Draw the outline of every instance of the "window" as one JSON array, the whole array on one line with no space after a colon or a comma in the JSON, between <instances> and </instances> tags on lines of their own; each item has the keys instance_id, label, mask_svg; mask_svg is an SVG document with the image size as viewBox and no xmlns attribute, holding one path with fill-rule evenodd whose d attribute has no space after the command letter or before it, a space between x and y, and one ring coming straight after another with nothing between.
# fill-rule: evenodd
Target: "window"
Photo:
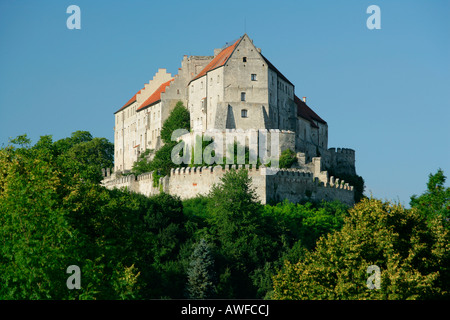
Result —
<instances>
[{"instance_id":1,"label":"window","mask_svg":"<svg viewBox=\"0 0 450 320\"><path fill-rule=\"evenodd\" d=\"M247 118L248 117L247 112L247 110L246 109L242 109L241 112L241 117L243 118Z\"/></svg>"},{"instance_id":2,"label":"window","mask_svg":"<svg viewBox=\"0 0 450 320\"><path fill-rule=\"evenodd\" d=\"M256 81L256 74L251 74L251 81Z\"/></svg>"},{"instance_id":3,"label":"window","mask_svg":"<svg viewBox=\"0 0 450 320\"><path fill-rule=\"evenodd\" d=\"M246 93L245 92L241 92L241 101L246 101Z\"/></svg>"},{"instance_id":4,"label":"window","mask_svg":"<svg viewBox=\"0 0 450 320\"><path fill-rule=\"evenodd\" d=\"M243 57L243 61L244 63L247 62L247 57Z\"/></svg>"}]
</instances>

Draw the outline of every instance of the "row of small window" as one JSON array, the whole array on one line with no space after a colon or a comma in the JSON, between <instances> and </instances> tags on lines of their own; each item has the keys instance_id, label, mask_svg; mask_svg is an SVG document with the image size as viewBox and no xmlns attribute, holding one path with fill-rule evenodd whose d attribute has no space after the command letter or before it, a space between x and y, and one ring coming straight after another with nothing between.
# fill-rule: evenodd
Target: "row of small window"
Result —
<instances>
[{"instance_id":1,"label":"row of small window","mask_svg":"<svg viewBox=\"0 0 450 320\"><path fill-rule=\"evenodd\" d=\"M251 81L257 81L257 74L251 74ZM220 76L218 74L217 78L217 82L218 84L220 80ZM199 88L203 89L203 81L201 81L200 84L201 87ZM194 89L194 85L191 85L191 91L192 93ZM210 80L210 85L212 85L213 81L212 77ZM178 92L176 93L179 93L179 89Z\"/></svg>"},{"instance_id":2,"label":"row of small window","mask_svg":"<svg viewBox=\"0 0 450 320\"><path fill-rule=\"evenodd\" d=\"M146 118L148 118L149 121L153 119L154 120L161 117L160 112L160 110L159 109L157 114L156 116L156 111L153 111L153 116L152 118L152 113L151 111L147 113ZM131 111L131 116L135 113L136 113L135 109L137 108L135 107L131 109L131 110L127 110L122 113L123 120L129 117L130 117L130 111ZM116 118L117 125L119 122L119 114ZM138 121L140 122L139 118ZM145 119L144 120L145 122Z\"/></svg>"},{"instance_id":3,"label":"row of small window","mask_svg":"<svg viewBox=\"0 0 450 320\"><path fill-rule=\"evenodd\" d=\"M241 112L241 117L244 118L248 118L248 110L246 109L242 109ZM197 117L197 123L201 123L203 119L203 117L199 117L198 119ZM193 120L191 120L191 126L193 126ZM211 114L210 116L210 122L211 120Z\"/></svg>"}]
</instances>

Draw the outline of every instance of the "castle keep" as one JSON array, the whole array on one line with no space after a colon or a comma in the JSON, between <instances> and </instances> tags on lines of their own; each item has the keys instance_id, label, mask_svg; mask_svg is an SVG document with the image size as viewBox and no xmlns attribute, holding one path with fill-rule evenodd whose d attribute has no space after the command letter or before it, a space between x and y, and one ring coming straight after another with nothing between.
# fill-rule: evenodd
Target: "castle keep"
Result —
<instances>
[{"instance_id":1,"label":"castle keep","mask_svg":"<svg viewBox=\"0 0 450 320\"><path fill-rule=\"evenodd\" d=\"M306 199L315 200L340 200L351 205L354 201L354 191L352 186L329 175L329 170L337 175L355 175L355 153L353 149L328 148L328 124L306 104L306 98L301 99L296 96L294 86L262 53L246 34L220 49L215 49L213 56L184 56L177 75L173 76L164 69L159 69L153 78L115 113L114 139L115 151L114 170L106 169L102 184L108 188L126 187L130 190L150 196L163 191L179 196L183 199L208 193L213 184L218 182L226 171L241 168L247 168L261 203L286 199L295 202ZM291 168L279 170L276 174L265 174L267 169L246 164L173 169L169 175L160 179L160 187L153 186L152 173L122 176L121 173L128 172L141 153L148 149L157 150L163 145L160 136L161 127L179 100L189 109L191 130L195 132L209 132L213 130L225 133L241 134L253 130L264 130L279 137L279 152L288 149L296 152L297 161Z\"/></svg>"}]
</instances>

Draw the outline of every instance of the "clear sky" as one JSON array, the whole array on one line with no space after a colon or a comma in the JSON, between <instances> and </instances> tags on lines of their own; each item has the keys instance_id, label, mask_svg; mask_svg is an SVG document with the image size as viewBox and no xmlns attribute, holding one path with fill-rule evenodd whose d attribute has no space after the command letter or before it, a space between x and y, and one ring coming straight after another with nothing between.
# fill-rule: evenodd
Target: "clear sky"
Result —
<instances>
[{"instance_id":1,"label":"clear sky","mask_svg":"<svg viewBox=\"0 0 450 320\"><path fill-rule=\"evenodd\" d=\"M344 147L356 149L356 171L366 180L366 194L383 199L390 199L408 205L410 195L424 192L429 174L440 168L450 177L450 1L383 1L379 0L327 1L156 1L18 0L0 0L0 145L8 143L8 138L27 133L34 143L43 135L52 134L55 140L66 137L76 130L86 130L99 137L105 137L113 142L114 113L153 77L158 68L165 68L174 75L180 66L183 55L212 55L214 49L247 33L264 55L292 82L299 97L306 96L308 105L327 121L329 128L329 147ZM69 16L65 11L69 5L78 5L81 10L81 30L69 30L65 24ZM381 11L381 29L369 30L365 24L370 15L366 11L370 5L378 5Z\"/></svg>"}]
</instances>

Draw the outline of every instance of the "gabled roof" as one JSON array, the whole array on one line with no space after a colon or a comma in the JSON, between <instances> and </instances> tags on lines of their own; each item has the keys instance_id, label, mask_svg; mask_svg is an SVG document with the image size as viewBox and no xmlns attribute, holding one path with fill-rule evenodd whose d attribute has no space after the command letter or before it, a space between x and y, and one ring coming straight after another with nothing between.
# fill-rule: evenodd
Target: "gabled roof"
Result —
<instances>
[{"instance_id":1,"label":"gabled roof","mask_svg":"<svg viewBox=\"0 0 450 320\"><path fill-rule=\"evenodd\" d=\"M310 121L311 125L316 128L318 127L314 121L320 122L321 123L326 124L326 121L325 121L319 116L310 108L306 105L306 103L295 95L294 96L294 101L297 106L297 116L304 118L306 120Z\"/></svg>"},{"instance_id":2,"label":"gabled roof","mask_svg":"<svg viewBox=\"0 0 450 320\"><path fill-rule=\"evenodd\" d=\"M294 86L279 70L264 56L260 53L262 57L266 62L268 65L268 67L277 73L278 77L282 78L283 80L287 82L293 86Z\"/></svg>"},{"instance_id":3,"label":"gabled roof","mask_svg":"<svg viewBox=\"0 0 450 320\"><path fill-rule=\"evenodd\" d=\"M125 105L124 105L118 110L113 114L115 114L120 111L124 109L130 105L134 102L136 101L137 94L142 93L140 92L144 89L139 90Z\"/></svg>"},{"instance_id":4,"label":"gabled roof","mask_svg":"<svg viewBox=\"0 0 450 320\"><path fill-rule=\"evenodd\" d=\"M174 79L172 79L162 84L155 92L151 94L149 98L146 99L136 111L139 111L160 101L161 99L161 93L165 92L166 89Z\"/></svg>"},{"instance_id":5,"label":"gabled roof","mask_svg":"<svg viewBox=\"0 0 450 320\"><path fill-rule=\"evenodd\" d=\"M224 65L225 65L228 60L233 52L245 35L241 37L231 45L222 50L205 68L190 81L191 82L203 76L208 72ZM288 83L294 86L269 60L264 56L260 53L261 57L265 60L269 68L276 72L278 76Z\"/></svg>"},{"instance_id":6,"label":"gabled roof","mask_svg":"<svg viewBox=\"0 0 450 320\"><path fill-rule=\"evenodd\" d=\"M215 57L213 59L205 68L190 81L191 82L203 76L208 72L222 66L226 63L236 47L240 41L243 37L241 37L233 44L225 48Z\"/></svg>"}]
</instances>

